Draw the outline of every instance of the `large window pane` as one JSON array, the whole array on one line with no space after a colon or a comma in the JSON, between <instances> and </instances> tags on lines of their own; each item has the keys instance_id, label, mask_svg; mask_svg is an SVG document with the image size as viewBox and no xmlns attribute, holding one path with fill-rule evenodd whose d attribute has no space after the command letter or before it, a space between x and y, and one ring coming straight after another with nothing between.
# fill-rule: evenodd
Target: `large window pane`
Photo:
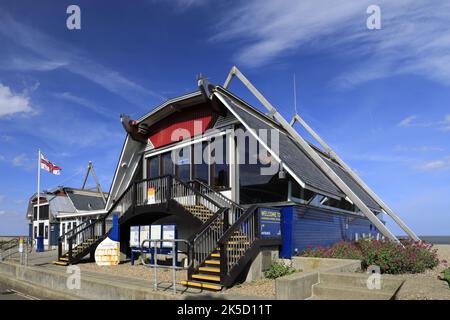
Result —
<instances>
[{"instance_id":1,"label":"large window pane","mask_svg":"<svg viewBox=\"0 0 450 320\"><path fill-rule=\"evenodd\" d=\"M157 156L155 157L149 158L147 161L147 176L148 178L152 178L160 176L159 171L159 157Z\"/></svg>"},{"instance_id":2,"label":"large window pane","mask_svg":"<svg viewBox=\"0 0 450 320\"><path fill-rule=\"evenodd\" d=\"M173 152L176 152L176 158L175 156L176 162L175 164L176 168L176 176L182 180L183 181L189 181L190 179L191 163L191 147L189 146L175 151Z\"/></svg>"},{"instance_id":3,"label":"large window pane","mask_svg":"<svg viewBox=\"0 0 450 320\"><path fill-rule=\"evenodd\" d=\"M213 161L211 169L212 182L215 189L219 190L228 189L229 187L229 171L227 143L227 136L222 136L214 139L211 143L211 156Z\"/></svg>"},{"instance_id":4,"label":"large window pane","mask_svg":"<svg viewBox=\"0 0 450 320\"><path fill-rule=\"evenodd\" d=\"M174 173L174 165L171 156L171 152L169 152L162 155L161 154L162 166L162 175L166 175L170 174L173 175Z\"/></svg>"},{"instance_id":5,"label":"large window pane","mask_svg":"<svg viewBox=\"0 0 450 320\"><path fill-rule=\"evenodd\" d=\"M242 157L239 162L240 203L244 204L278 202L287 200L288 186L287 179L279 179L279 175L278 172L268 174L269 170L263 171L261 169L270 167L269 161L276 161L267 155L264 164L260 161L258 154L249 152L249 144L254 143L246 139L246 144L244 154L239 155ZM262 148L259 144L258 148Z\"/></svg>"},{"instance_id":6,"label":"large window pane","mask_svg":"<svg viewBox=\"0 0 450 320\"><path fill-rule=\"evenodd\" d=\"M208 173L209 167L207 161L205 161L205 157L208 157L208 143L206 142L202 142L204 143L194 145L194 178L199 180L207 184L209 183L208 178Z\"/></svg>"}]
</instances>

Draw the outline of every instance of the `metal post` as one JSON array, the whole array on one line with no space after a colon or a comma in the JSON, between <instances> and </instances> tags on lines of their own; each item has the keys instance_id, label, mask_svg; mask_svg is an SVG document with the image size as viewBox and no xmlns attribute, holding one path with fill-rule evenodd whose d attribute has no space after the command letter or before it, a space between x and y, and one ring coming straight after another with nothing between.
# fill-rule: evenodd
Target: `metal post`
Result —
<instances>
[{"instance_id":1,"label":"metal post","mask_svg":"<svg viewBox=\"0 0 450 320\"><path fill-rule=\"evenodd\" d=\"M39 148L38 151L38 168L37 187L37 211L36 220L39 221L40 217L40 184L41 158L41 152ZM39 225L38 223L37 230L39 230ZM33 213L34 215L34 211L33 209ZM34 229L34 226L33 227Z\"/></svg>"},{"instance_id":2,"label":"metal post","mask_svg":"<svg viewBox=\"0 0 450 320\"><path fill-rule=\"evenodd\" d=\"M172 245L172 259L173 275L172 273L173 279L173 291L175 295L176 293L176 246L174 242Z\"/></svg>"}]
</instances>

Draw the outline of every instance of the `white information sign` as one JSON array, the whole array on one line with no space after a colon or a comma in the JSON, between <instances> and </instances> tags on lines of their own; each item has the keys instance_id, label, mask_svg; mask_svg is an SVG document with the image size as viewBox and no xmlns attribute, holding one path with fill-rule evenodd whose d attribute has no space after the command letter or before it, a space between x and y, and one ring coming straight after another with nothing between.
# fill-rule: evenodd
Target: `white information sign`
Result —
<instances>
[{"instance_id":1,"label":"white information sign","mask_svg":"<svg viewBox=\"0 0 450 320\"><path fill-rule=\"evenodd\" d=\"M150 226L146 225L148 226L140 226L140 232L139 247L141 246L143 241L150 238ZM148 244L144 245L147 247L148 247Z\"/></svg>"},{"instance_id":2,"label":"white information sign","mask_svg":"<svg viewBox=\"0 0 450 320\"><path fill-rule=\"evenodd\" d=\"M161 239L161 225L151 225L150 239ZM151 244L152 247L155 247L155 243L153 241ZM160 246L160 243L156 243L156 246Z\"/></svg>"},{"instance_id":3,"label":"white information sign","mask_svg":"<svg viewBox=\"0 0 450 320\"><path fill-rule=\"evenodd\" d=\"M140 247L141 243L140 242L140 230L139 226L131 226L130 229L130 247Z\"/></svg>"},{"instance_id":4,"label":"white information sign","mask_svg":"<svg viewBox=\"0 0 450 320\"><path fill-rule=\"evenodd\" d=\"M175 225L163 225L163 233L162 231L163 240L171 240L175 239ZM173 243L171 242L163 242L163 247L166 248L171 248L173 245Z\"/></svg>"}]
</instances>

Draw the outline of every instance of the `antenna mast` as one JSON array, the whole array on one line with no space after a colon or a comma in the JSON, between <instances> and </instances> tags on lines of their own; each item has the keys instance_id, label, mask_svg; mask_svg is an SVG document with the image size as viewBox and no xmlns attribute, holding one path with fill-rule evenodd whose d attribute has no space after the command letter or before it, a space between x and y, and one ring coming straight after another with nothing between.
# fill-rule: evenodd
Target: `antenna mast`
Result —
<instances>
[{"instance_id":1,"label":"antenna mast","mask_svg":"<svg viewBox=\"0 0 450 320\"><path fill-rule=\"evenodd\" d=\"M297 108L297 102L296 85L296 77L295 72L293 76L294 92L294 101L295 115L299 114L298 113Z\"/></svg>"}]
</instances>

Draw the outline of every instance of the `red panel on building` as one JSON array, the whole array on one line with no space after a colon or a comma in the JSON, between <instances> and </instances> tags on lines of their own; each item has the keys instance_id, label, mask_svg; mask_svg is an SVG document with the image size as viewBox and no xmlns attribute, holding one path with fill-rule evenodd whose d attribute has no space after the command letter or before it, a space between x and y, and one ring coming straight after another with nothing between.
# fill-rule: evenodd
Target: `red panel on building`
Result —
<instances>
[{"instance_id":1,"label":"red panel on building","mask_svg":"<svg viewBox=\"0 0 450 320\"><path fill-rule=\"evenodd\" d=\"M184 110L174 113L153 125L151 127L151 132L149 136L149 139L155 148L159 148L166 145L183 140L183 138L189 138L204 133L213 123L215 116L209 105L205 104L194 107L188 108Z\"/></svg>"}]
</instances>

